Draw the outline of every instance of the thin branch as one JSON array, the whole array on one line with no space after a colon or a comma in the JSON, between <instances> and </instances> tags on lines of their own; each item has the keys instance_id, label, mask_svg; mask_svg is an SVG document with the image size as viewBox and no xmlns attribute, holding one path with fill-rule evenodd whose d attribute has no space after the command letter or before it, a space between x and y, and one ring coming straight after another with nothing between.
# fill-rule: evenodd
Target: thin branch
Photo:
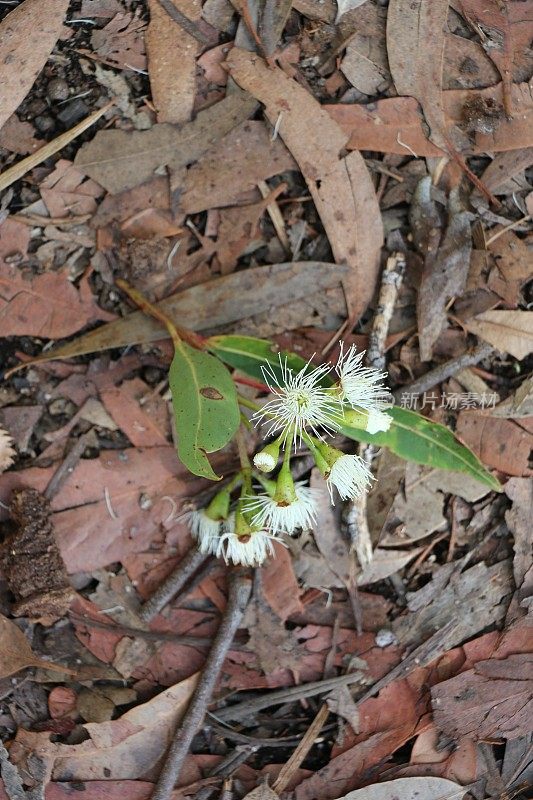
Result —
<instances>
[{"instance_id":1,"label":"thin branch","mask_svg":"<svg viewBox=\"0 0 533 800\"><path fill-rule=\"evenodd\" d=\"M491 345L483 343L471 350L455 358L449 360L438 366L410 384L405 385L394 393L394 397L396 401L400 400L403 394L416 395L422 394L453 375L464 368L475 365L487 357L494 351Z\"/></svg>"},{"instance_id":2,"label":"thin branch","mask_svg":"<svg viewBox=\"0 0 533 800\"><path fill-rule=\"evenodd\" d=\"M169 800L193 739L203 720L219 674L235 634L240 624L251 593L251 580L248 572L234 571L230 577L228 603L220 626L216 635L199 682L186 712L176 731L157 784L151 800Z\"/></svg>"},{"instance_id":3,"label":"thin branch","mask_svg":"<svg viewBox=\"0 0 533 800\"><path fill-rule=\"evenodd\" d=\"M187 33L202 45L207 46L213 45L213 41L201 31L197 24L184 15L170 0L158 0L159 3L173 21L177 23Z\"/></svg>"},{"instance_id":4,"label":"thin branch","mask_svg":"<svg viewBox=\"0 0 533 800\"><path fill-rule=\"evenodd\" d=\"M201 553L196 547L192 547L170 575L156 591L141 607L139 613L139 617L145 622L151 621L164 607L184 586L197 570L201 567L208 557L206 554Z\"/></svg>"}]
</instances>

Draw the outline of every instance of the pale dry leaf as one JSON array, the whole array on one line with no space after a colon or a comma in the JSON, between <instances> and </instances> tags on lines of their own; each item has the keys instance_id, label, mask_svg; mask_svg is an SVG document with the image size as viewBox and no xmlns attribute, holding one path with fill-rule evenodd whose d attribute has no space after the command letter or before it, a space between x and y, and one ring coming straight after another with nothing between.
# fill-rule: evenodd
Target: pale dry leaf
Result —
<instances>
[{"instance_id":1,"label":"pale dry leaf","mask_svg":"<svg viewBox=\"0 0 533 800\"><path fill-rule=\"evenodd\" d=\"M256 55L234 47L228 57L231 74L240 86L248 91L265 105L265 112L272 125L278 124L279 134L296 160L305 179L325 229L336 261L348 265L349 271L343 281L352 320L358 319L365 310L373 296L379 271L383 229L380 211L373 183L360 153L354 151L346 157L342 155L346 142L346 136L320 105L305 89L279 69L271 69Z\"/></svg>"},{"instance_id":2,"label":"pale dry leaf","mask_svg":"<svg viewBox=\"0 0 533 800\"><path fill-rule=\"evenodd\" d=\"M525 379L515 392L503 401L490 410L490 415L496 417L503 417L509 419L518 419L533 416L533 375Z\"/></svg>"},{"instance_id":3,"label":"pale dry leaf","mask_svg":"<svg viewBox=\"0 0 533 800\"><path fill-rule=\"evenodd\" d=\"M9 468L12 464L16 455L16 452L12 445L13 444L12 439L4 429L0 428L0 473Z\"/></svg>"},{"instance_id":4,"label":"pale dry leaf","mask_svg":"<svg viewBox=\"0 0 533 800\"><path fill-rule=\"evenodd\" d=\"M262 783L244 796L243 800L279 800L278 794L266 783Z\"/></svg>"},{"instance_id":5,"label":"pale dry leaf","mask_svg":"<svg viewBox=\"0 0 533 800\"><path fill-rule=\"evenodd\" d=\"M148 61L148 70L153 101L156 109L158 122L181 123L188 122L191 118L193 110L196 85L196 58L200 50L200 44L169 16L158 0L148 0L150 19L145 38ZM196 0L171 0L174 6L191 21L198 21L201 17L201 4Z\"/></svg>"},{"instance_id":6,"label":"pale dry leaf","mask_svg":"<svg viewBox=\"0 0 533 800\"><path fill-rule=\"evenodd\" d=\"M367 786L344 795L338 800L436 800L460 800L466 793L469 787L463 787L453 781L436 777L416 777L412 778L403 778Z\"/></svg>"},{"instance_id":7,"label":"pale dry leaf","mask_svg":"<svg viewBox=\"0 0 533 800\"><path fill-rule=\"evenodd\" d=\"M511 478L506 484L504 489L505 493L512 501L512 508L505 513L505 519L514 539L513 546L514 551L513 568L514 577L520 600L524 600L533 594L533 548L531 538L531 522L533 515L533 483L530 479L522 478Z\"/></svg>"},{"instance_id":8,"label":"pale dry leaf","mask_svg":"<svg viewBox=\"0 0 533 800\"><path fill-rule=\"evenodd\" d=\"M367 2L367 0L337 0L337 13L335 21L335 24L338 24L341 18L349 11L357 8Z\"/></svg>"},{"instance_id":9,"label":"pale dry leaf","mask_svg":"<svg viewBox=\"0 0 533 800\"><path fill-rule=\"evenodd\" d=\"M101 29L94 29L91 35L91 43L93 50L104 63L116 68L129 69L136 71L144 71L146 67L146 58L144 38L146 24L140 17L140 8L134 13L130 14L123 11L118 13Z\"/></svg>"},{"instance_id":10,"label":"pale dry leaf","mask_svg":"<svg viewBox=\"0 0 533 800\"><path fill-rule=\"evenodd\" d=\"M156 125L151 130L129 132L118 130L100 130L92 140L78 151L74 164L78 169L91 177L113 194L138 185L152 177L157 169L166 166L175 171L197 160L222 137L250 116L256 109L257 103L247 92L232 95L200 112L194 120L180 127L165 123Z\"/></svg>"},{"instance_id":11,"label":"pale dry leaf","mask_svg":"<svg viewBox=\"0 0 533 800\"><path fill-rule=\"evenodd\" d=\"M27 667L37 667L58 672L69 675L76 675L75 671L63 666L42 659L33 652L26 637L16 624L0 614L0 640L1 644L0 659L0 678L4 678L14 674Z\"/></svg>"},{"instance_id":12,"label":"pale dry leaf","mask_svg":"<svg viewBox=\"0 0 533 800\"><path fill-rule=\"evenodd\" d=\"M51 770L53 779L58 781L125 780L138 778L146 774L157 765L164 756L173 734L187 707L198 680L198 673L172 686L145 703L137 706L116 719L100 723L88 723L83 726L91 738L77 745L70 745L49 742L49 733L32 733L19 728L19 734L12 746L11 758L14 764L23 761L28 751L32 752L36 748Z\"/></svg>"},{"instance_id":13,"label":"pale dry leaf","mask_svg":"<svg viewBox=\"0 0 533 800\"><path fill-rule=\"evenodd\" d=\"M0 100L0 129L26 96L53 49L61 32L66 12L69 5L69 0L49 0L45 3L40 0L25 0L7 15L0 25L0 82L2 89Z\"/></svg>"},{"instance_id":14,"label":"pale dry leaf","mask_svg":"<svg viewBox=\"0 0 533 800\"><path fill-rule=\"evenodd\" d=\"M373 557L371 562L357 577L357 585L362 586L371 584L384 580L405 567L420 553L422 548L413 548L408 551L385 548L376 548L373 553Z\"/></svg>"},{"instance_id":15,"label":"pale dry leaf","mask_svg":"<svg viewBox=\"0 0 533 800\"><path fill-rule=\"evenodd\" d=\"M533 351L533 312L518 310L493 310L480 314L464 323L467 329L495 347L499 352L507 352L520 361L525 358Z\"/></svg>"},{"instance_id":16,"label":"pale dry leaf","mask_svg":"<svg viewBox=\"0 0 533 800\"><path fill-rule=\"evenodd\" d=\"M391 0L388 7L387 26L387 49L390 69L398 94L413 97L419 101L430 129L430 140L440 148L447 151L451 142L455 148L461 148L465 142L465 136L447 120L443 99L442 82L443 59L445 40L445 29L448 13L449 0L433 0L429 3L422 0Z\"/></svg>"}]
</instances>

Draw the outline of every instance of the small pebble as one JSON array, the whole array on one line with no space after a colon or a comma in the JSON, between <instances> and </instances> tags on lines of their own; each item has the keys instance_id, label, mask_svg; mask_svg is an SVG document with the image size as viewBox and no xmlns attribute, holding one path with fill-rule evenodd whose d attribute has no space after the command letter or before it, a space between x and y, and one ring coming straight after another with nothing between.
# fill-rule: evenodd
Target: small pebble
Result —
<instances>
[{"instance_id":1,"label":"small pebble","mask_svg":"<svg viewBox=\"0 0 533 800\"><path fill-rule=\"evenodd\" d=\"M47 107L45 101L41 98L35 98L28 104L26 112L29 118L33 118L41 114L45 111Z\"/></svg>"},{"instance_id":2,"label":"small pebble","mask_svg":"<svg viewBox=\"0 0 533 800\"><path fill-rule=\"evenodd\" d=\"M35 117L34 122L35 126L39 132L44 133L51 131L55 126L55 121L51 116L42 114Z\"/></svg>"},{"instance_id":3,"label":"small pebble","mask_svg":"<svg viewBox=\"0 0 533 800\"><path fill-rule=\"evenodd\" d=\"M378 630L375 637L375 642L378 647L383 648L397 643L397 638L395 634L389 629L383 628Z\"/></svg>"},{"instance_id":4,"label":"small pebble","mask_svg":"<svg viewBox=\"0 0 533 800\"><path fill-rule=\"evenodd\" d=\"M69 88L67 82L61 78L54 78L48 82L47 93L49 98L54 101L59 101L66 100L69 96Z\"/></svg>"},{"instance_id":5,"label":"small pebble","mask_svg":"<svg viewBox=\"0 0 533 800\"><path fill-rule=\"evenodd\" d=\"M152 507L153 503L152 499L147 495L147 494L143 493L139 496L139 507L143 510L148 510Z\"/></svg>"}]
</instances>

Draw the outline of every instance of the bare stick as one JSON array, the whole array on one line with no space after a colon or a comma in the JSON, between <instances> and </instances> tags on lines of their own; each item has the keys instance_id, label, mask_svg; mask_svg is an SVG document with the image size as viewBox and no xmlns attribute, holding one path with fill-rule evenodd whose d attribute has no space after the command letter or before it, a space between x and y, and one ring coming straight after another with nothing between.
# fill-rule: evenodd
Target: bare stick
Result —
<instances>
[{"instance_id":1,"label":"bare stick","mask_svg":"<svg viewBox=\"0 0 533 800\"><path fill-rule=\"evenodd\" d=\"M78 438L76 442L52 477L45 490L44 495L50 501L56 495L73 472L75 467L81 458L86 447L90 444L96 444L97 440L94 428L91 429Z\"/></svg>"},{"instance_id":2,"label":"bare stick","mask_svg":"<svg viewBox=\"0 0 533 800\"><path fill-rule=\"evenodd\" d=\"M198 25L186 16L169 0L158 0L160 4L172 20L182 27L188 34L194 38L201 44L205 46L212 45L214 42L207 36L204 33L198 26Z\"/></svg>"},{"instance_id":3,"label":"bare stick","mask_svg":"<svg viewBox=\"0 0 533 800\"><path fill-rule=\"evenodd\" d=\"M272 788L276 793L281 794L287 787L294 774L303 762L313 745L329 714L329 710L327 705L323 704L314 718L302 739L287 762L282 768Z\"/></svg>"},{"instance_id":4,"label":"bare stick","mask_svg":"<svg viewBox=\"0 0 533 800\"><path fill-rule=\"evenodd\" d=\"M477 364L492 353L494 349L491 345L484 343L479 345L472 350L457 357L449 360L437 367L429 371L420 378L402 388L394 393L395 400L400 400L402 395L406 394L413 395L419 395L452 376L459 371L467 367L472 366Z\"/></svg>"},{"instance_id":5,"label":"bare stick","mask_svg":"<svg viewBox=\"0 0 533 800\"><path fill-rule=\"evenodd\" d=\"M405 256L399 252L395 252L388 259L383 274L377 306L373 320L366 357L367 364L381 370L385 368L385 346L391 319L405 269ZM356 555L359 563L363 569L372 561L373 551L367 516L367 493L363 492L360 496L346 504L343 513L343 517L351 543L351 549ZM362 444L359 448L359 454L370 468L377 450L374 445Z\"/></svg>"},{"instance_id":6,"label":"bare stick","mask_svg":"<svg viewBox=\"0 0 533 800\"><path fill-rule=\"evenodd\" d=\"M231 572L229 589L228 604L207 659L202 675L184 717L176 730L172 744L167 754L166 759L151 800L166 800L170 797L193 739L203 720L222 665L241 621L250 596L252 583L248 572L239 571Z\"/></svg>"},{"instance_id":7,"label":"bare stick","mask_svg":"<svg viewBox=\"0 0 533 800\"><path fill-rule=\"evenodd\" d=\"M206 560L208 556L202 553L193 546L179 563L176 568L156 591L141 607L139 613L139 617L145 622L151 621L173 597L177 594L196 571Z\"/></svg>"}]
</instances>

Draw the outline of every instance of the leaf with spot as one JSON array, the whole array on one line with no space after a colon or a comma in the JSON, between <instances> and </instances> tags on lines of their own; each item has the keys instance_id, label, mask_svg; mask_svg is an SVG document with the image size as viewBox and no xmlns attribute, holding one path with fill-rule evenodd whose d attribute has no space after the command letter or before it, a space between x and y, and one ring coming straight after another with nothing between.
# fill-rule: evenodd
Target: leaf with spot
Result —
<instances>
[{"instance_id":1,"label":"leaf with spot","mask_svg":"<svg viewBox=\"0 0 533 800\"><path fill-rule=\"evenodd\" d=\"M239 425L240 417L235 386L227 369L220 360L206 352L194 349L183 341L177 345L169 373L169 382L178 437L177 453L181 461L193 474L213 480L221 479L212 469L206 454L220 450L232 439Z\"/></svg>"}]
</instances>

